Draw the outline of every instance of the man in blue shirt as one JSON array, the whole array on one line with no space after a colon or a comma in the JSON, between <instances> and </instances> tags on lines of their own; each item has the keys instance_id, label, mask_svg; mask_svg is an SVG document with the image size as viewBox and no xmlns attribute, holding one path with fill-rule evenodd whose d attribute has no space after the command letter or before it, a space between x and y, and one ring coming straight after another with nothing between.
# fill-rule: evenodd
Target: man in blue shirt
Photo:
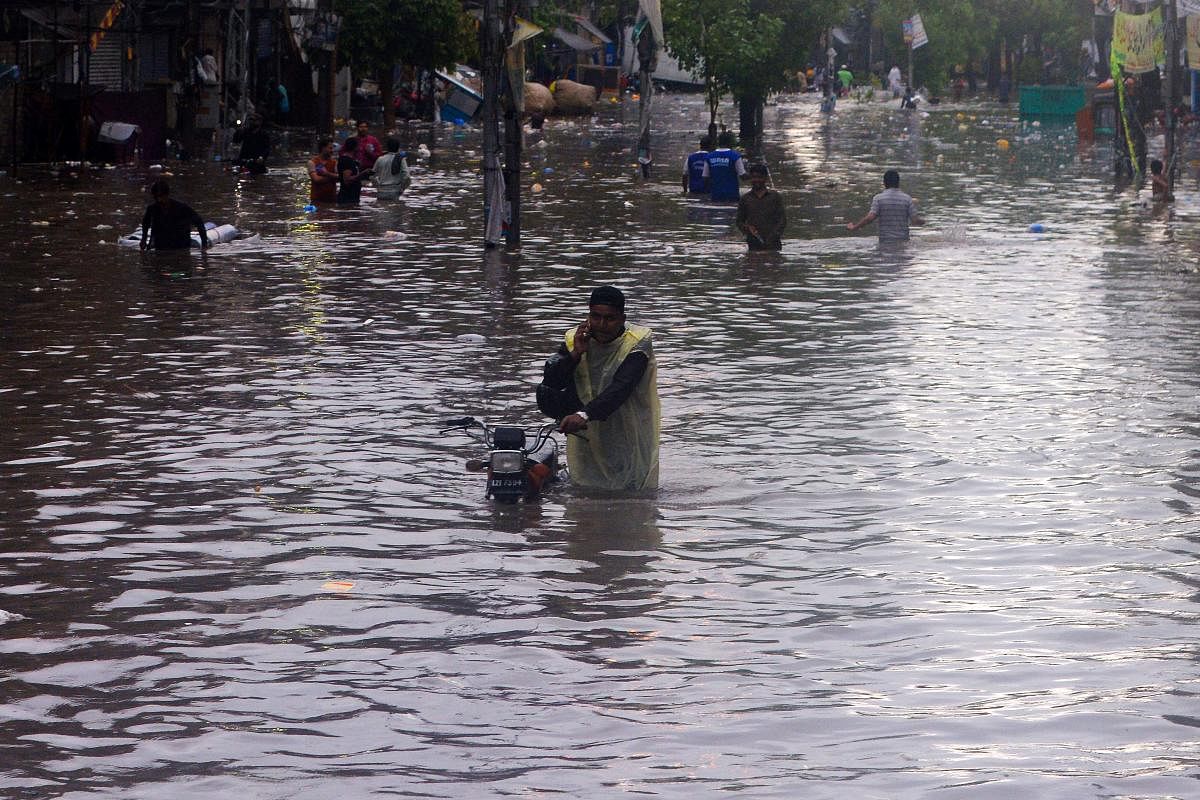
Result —
<instances>
[{"instance_id":1,"label":"man in blue shirt","mask_svg":"<svg viewBox=\"0 0 1200 800\"><path fill-rule=\"evenodd\" d=\"M712 143L710 137L706 136L700 139L700 149L687 157L685 161L682 183L684 192L694 194L706 194L709 190L706 172L709 153Z\"/></svg>"},{"instance_id":2,"label":"man in blue shirt","mask_svg":"<svg viewBox=\"0 0 1200 800\"><path fill-rule=\"evenodd\" d=\"M719 147L708 154L707 171L712 201L721 202L737 202L740 198L740 178L746 171L744 162L740 154L733 149L734 139L732 132L723 131L718 140Z\"/></svg>"}]
</instances>

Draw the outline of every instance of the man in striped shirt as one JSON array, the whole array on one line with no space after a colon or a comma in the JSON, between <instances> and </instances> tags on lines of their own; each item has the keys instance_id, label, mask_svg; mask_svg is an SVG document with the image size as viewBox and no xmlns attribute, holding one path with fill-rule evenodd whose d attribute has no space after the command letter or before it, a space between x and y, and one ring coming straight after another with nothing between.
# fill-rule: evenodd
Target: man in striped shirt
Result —
<instances>
[{"instance_id":1,"label":"man in striped shirt","mask_svg":"<svg viewBox=\"0 0 1200 800\"><path fill-rule=\"evenodd\" d=\"M858 221L847 224L847 228L853 231L876 220L879 222L878 235L880 242L897 242L906 241L910 238L909 231L910 225L923 225L925 220L916 213L915 202L910 196L899 189L900 177L897 170L887 170L883 177L884 191L875 195L868 214Z\"/></svg>"}]
</instances>

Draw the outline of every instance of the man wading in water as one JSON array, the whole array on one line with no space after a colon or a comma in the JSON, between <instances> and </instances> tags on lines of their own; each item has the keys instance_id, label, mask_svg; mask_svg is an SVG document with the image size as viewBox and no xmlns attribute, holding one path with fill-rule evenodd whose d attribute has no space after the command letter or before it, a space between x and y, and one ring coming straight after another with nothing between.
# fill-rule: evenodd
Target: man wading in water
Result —
<instances>
[{"instance_id":1,"label":"man wading in water","mask_svg":"<svg viewBox=\"0 0 1200 800\"><path fill-rule=\"evenodd\" d=\"M752 189L740 197L736 218L736 226L745 235L749 250L782 250L781 235L786 225L786 214L781 195L767 187L768 169L764 164L756 163L750 167L749 172Z\"/></svg>"},{"instance_id":2,"label":"man wading in water","mask_svg":"<svg viewBox=\"0 0 1200 800\"><path fill-rule=\"evenodd\" d=\"M883 177L884 190L873 197L869 212L862 219L847 224L847 230L854 231L878 219L878 237L880 242L898 242L907 241L910 237L910 225L924 225L924 220L916 212L915 200L899 189L900 175L896 170L887 170Z\"/></svg>"},{"instance_id":3,"label":"man wading in water","mask_svg":"<svg viewBox=\"0 0 1200 800\"><path fill-rule=\"evenodd\" d=\"M557 352L546 361L542 383L536 391L539 410L560 421L559 431L568 434L567 441L568 468L573 482L582 486L621 491L652 489L658 485L658 451L661 417L656 385L656 366L650 329L626 323L624 294L613 286L599 286L590 295L588 317L583 323L567 330Z\"/></svg>"},{"instance_id":4,"label":"man wading in water","mask_svg":"<svg viewBox=\"0 0 1200 800\"><path fill-rule=\"evenodd\" d=\"M191 247L190 229L193 225L198 232L201 250L207 249L208 241L202 218L189 206L170 197L169 184L164 180L158 180L151 186L151 194L154 202L147 207L142 222L140 247L143 251L149 246L157 250L183 250Z\"/></svg>"}]
</instances>

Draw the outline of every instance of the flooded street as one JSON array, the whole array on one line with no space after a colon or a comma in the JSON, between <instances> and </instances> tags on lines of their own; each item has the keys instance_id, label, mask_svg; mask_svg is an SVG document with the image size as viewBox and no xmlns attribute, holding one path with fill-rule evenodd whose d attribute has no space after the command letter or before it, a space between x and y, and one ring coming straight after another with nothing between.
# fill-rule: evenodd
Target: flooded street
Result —
<instances>
[{"instance_id":1,"label":"flooded street","mask_svg":"<svg viewBox=\"0 0 1200 800\"><path fill-rule=\"evenodd\" d=\"M291 153L262 178L235 177L216 163L171 164L173 193L209 219L260 235L198 256L144 257L113 242L138 226L148 173L127 166L71 181L31 172L24 184L0 177L0 504L0 753L0 795L14 800L555 797L981 799L1188 798L1197 796L1200 438L1200 191L1185 162L1173 219L1148 205L1149 189L1113 191L1108 146L1077 147L1073 129L1019 124L1014 110L978 102L917 115L845 102L831 119L794 97L766 110L765 156L790 213L782 255L751 255L730 229L733 213L680 195L678 171L708 120L700 97L664 96L657 108L654 181L633 178L634 102L529 136L523 252L483 254L479 130L404 130L404 147L429 146L402 201L307 214L306 137L293 131ZM437 423L456 415L533 424L540 368L599 282L625 289L630 320L653 328L663 406L661 489L653 496L610 499L560 485L539 505L496 509L463 464L483 449ZM864 214L886 168L896 167L929 221L908 246L886 250L844 224Z\"/></svg>"}]
</instances>

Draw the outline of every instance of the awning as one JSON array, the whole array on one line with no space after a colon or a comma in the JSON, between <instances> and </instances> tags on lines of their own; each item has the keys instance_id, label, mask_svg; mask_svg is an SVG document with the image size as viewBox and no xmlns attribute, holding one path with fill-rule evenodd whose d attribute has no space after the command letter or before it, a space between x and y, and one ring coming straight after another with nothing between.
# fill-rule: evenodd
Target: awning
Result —
<instances>
[{"instance_id":1,"label":"awning","mask_svg":"<svg viewBox=\"0 0 1200 800\"><path fill-rule=\"evenodd\" d=\"M582 28L605 44L609 44L613 41L590 21L587 17L580 15L572 15L575 22Z\"/></svg>"},{"instance_id":2,"label":"awning","mask_svg":"<svg viewBox=\"0 0 1200 800\"><path fill-rule=\"evenodd\" d=\"M26 9L21 11L22 15L36 24L53 32L63 38L71 40L82 40L83 36L79 15L70 9L65 7L59 9L58 14L40 9Z\"/></svg>"},{"instance_id":3,"label":"awning","mask_svg":"<svg viewBox=\"0 0 1200 800\"><path fill-rule=\"evenodd\" d=\"M482 95L477 91L461 81L457 78L451 75L441 71L435 71L435 75L459 90L466 92L476 97L480 100L483 99Z\"/></svg>"},{"instance_id":4,"label":"awning","mask_svg":"<svg viewBox=\"0 0 1200 800\"><path fill-rule=\"evenodd\" d=\"M552 34L552 36L576 51L583 52L588 52L600 49L601 45L583 37L569 32L561 28L555 28Z\"/></svg>"}]
</instances>

